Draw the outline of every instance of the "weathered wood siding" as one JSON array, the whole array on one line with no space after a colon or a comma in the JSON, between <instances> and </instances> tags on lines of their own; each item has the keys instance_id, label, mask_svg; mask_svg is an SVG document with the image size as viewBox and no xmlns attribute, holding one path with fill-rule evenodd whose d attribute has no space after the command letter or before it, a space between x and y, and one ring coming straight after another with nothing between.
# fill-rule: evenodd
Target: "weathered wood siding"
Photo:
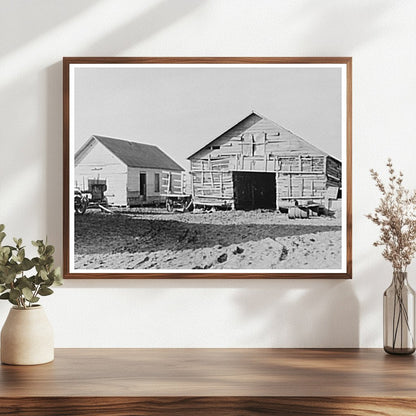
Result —
<instances>
[{"instance_id":1,"label":"weathered wood siding","mask_svg":"<svg viewBox=\"0 0 416 416\"><path fill-rule=\"evenodd\" d=\"M319 150L288 130L265 118L252 114L195 154L191 159L203 159L225 157L229 159L232 165L231 168L235 170L252 170L271 171L276 170L273 164L275 155L318 155L323 154Z\"/></svg>"},{"instance_id":2,"label":"weathered wood siding","mask_svg":"<svg viewBox=\"0 0 416 416\"><path fill-rule=\"evenodd\" d=\"M107 184L107 191L104 193L108 200L109 204L120 205L125 205L127 202L127 195L126 191L127 181L127 166L123 163L104 146L95 140L86 154L82 159L75 161L75 186L83 190L88 190L88 179L105 179Z\"/></svg>"},{"instance_id":3,"label":"weathered wood siding","mask_svg":"<svg viewBox=\"0 0 416 416\"><path fill-rule=\"evenodd\" d=\"M328 156L327 158L326 175L327 173L328 186L332 186L341 187L342 179L342 167L341 163L337 160L330 156Z\"/></svg>"},{"instance_id":4,"label":"weathered wood siding","mask_svg":"<svg viewBox=\"0 0 416 416\"><path fill-rule=\"evenodd\" d=\"M227 158L219 158L211 160L192 160L191 163L192 187L192 191L194 198L195 205L231 205L234 199L232 173L229 167L229 162Z\"/></svg>"},{"instance_id":5,"label":"weathered wood siding","mask_svg":"<svg viewBox=\"0 0 416 416\"><path fill-rule=\"evenodd\" d=\"M326 187L326 177L325 170L326 156L319 155L311 156L308 155L304 156L300 155L298 156L284 156L279 158L278 169L278 193L279 205L282 205L282 202L294 199L318 201L325 197Z\"/></svg>"},{"instance_id":6,"label":"weathered wood siding","mask_svg":"<svg viewBox=\"0 0 416 416\"><path fill-rule=\"evenodd\" d=\"M166 195L171 194L176 195L191 194L190 181L190 175L184 172L174 171L162 171L161 180L161 190L162 194Z\"/></svg>"},{"instance_id":7,"label":"weathered wood siding","mask_svg":"<svg viewBox=\"0 0 416 416\"><path fill-rule=\"evenodd\" d=\"M231 205L235 203L234 186L232 172L236 171L259 172L277 172L276 183L277 197L279 206L287 204L295 199L300 203L313 202L321 203L325 198L328 187L341 187L341 163L337 160L326 154L288 130L267 119L253 113L245 119L190 157L193 190L194 196L197 202L207 201L212 204L218 204L224 202Z\"/></svg>"}]
</instances>

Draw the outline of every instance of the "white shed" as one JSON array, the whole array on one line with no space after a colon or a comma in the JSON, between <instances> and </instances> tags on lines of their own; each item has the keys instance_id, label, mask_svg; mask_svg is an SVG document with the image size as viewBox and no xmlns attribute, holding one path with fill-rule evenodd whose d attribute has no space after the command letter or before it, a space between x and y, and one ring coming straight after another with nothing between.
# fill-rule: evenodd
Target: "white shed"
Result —
<instances>
[{"instance_id":1,"label":"white shed","mask_svg":"<svg viewBox=\"0 0 416 416\"><path fill-rule=\"evenodd\" d=\"M98 181L105 184L107 189L105 195L110 205L125 206L135 206L157 204L166 201L162 194L162 177L168 173L181 173L184 169L165 153L156 146L108 137L93 135L86 142L75 154L75 187L85 191L90 190L92 184Z\"/></svg>"}]
</instances>

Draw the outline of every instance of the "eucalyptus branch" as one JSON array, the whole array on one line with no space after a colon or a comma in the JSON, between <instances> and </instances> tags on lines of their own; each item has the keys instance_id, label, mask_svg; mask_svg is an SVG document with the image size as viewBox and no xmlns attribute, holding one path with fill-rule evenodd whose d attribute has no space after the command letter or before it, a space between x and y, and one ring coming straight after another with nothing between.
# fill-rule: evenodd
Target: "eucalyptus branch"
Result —
<instances>
[{"instance_id":1,"label":"eucalyptus branch","mask_svg":"<svg viewBox=\"0 0 416 416\"><path fill-rule=\"evenodd\" d=\"M54 246L48 244L42 240L32 241L32 245L36 247L38 255L32 258L26 257L25 248L22 244L22 239L14 238L15 246L5 245L1 245L6 235L4 232L4 225L0 224L0 299L8 300L18 308L23 309L29 308L40 299L40 296L47 296L53 293L53 290L49 287L63 284L59 266L54 268L54 260L53 255L55 250Z\"/></svg>"}]
</instances>

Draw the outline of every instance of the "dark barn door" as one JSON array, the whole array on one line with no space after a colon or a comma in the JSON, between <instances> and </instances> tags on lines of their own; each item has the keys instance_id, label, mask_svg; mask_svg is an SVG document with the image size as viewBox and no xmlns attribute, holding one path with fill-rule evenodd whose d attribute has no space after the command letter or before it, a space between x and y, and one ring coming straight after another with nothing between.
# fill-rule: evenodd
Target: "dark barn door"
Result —
<instances>
[{"instance_id":1,"label":"dark barn door","mask_svg":"<svg viewBox=\"0 0 416 416\"><path fill-rule=\"evenodd\" d=\"M234 195L235 209L245 210L260 209L276 209L276 178L275 173L265 172L245 172L235 171L233 174L233 181Z\"/></svg>"}]
</instances>

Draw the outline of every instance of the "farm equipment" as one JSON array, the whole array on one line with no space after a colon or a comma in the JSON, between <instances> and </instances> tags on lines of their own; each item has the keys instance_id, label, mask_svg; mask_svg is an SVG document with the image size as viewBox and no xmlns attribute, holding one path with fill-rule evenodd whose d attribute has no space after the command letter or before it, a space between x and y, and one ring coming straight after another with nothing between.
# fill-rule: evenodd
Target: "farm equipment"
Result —
<instances>
[{"instance_id":1,"label":"farm equipment","mask_svg":"<svg viewBox=\"0 0 416 416\"><path fill-rule=\"evenodd\" d=\"M183 212L193 210L193 199L192 194L187 192L187 187L186 174L182 172L162 172L162 196L166 198L166 208L169 213L175 210Z\"/></svg>"},{"instance_id":2,"label":"farm equipment","mask_svg":"<svg viewBox=\"0 0 416 416\"><path fill-rule=\"evenodd\" d=\"M107 198L104 194L107 189L106 181L99 179L88 179L88 190L82 192L80 189L76 188L74 192L74 209L76 214L84 214L87 209L96 208L109 212L109 211L106 207L108 206L108 202Z\"/></svg>"},{"instance_id":3,"label":"farm equipment","mask_svg":"<svg viewBox=\"0 0 416 416\"><path fill-rule=\"evenodd\" d=\"M76 214L84 214L88 206L88 199L87 195L83 194L79 189L75 189L74 194L74 209Z\"/></svg>"},{"instance_id":4,"label":"farm equipment","mask_svg":"<svg viewBox=\"0 0 416 416\"><path fill-rule=\"evenodd\" d=\"M304 218L309 218L309 216L318 215L316 216L322 215L333 216L334 212L330 209L332 206L332 202L338 198L339 188L335 187L329 187L321 198L317 198L316 200L306 199L299 199L301 200L294 199L290 201L287 201L286 205L289 219Z\"/></svg>"},{"instance_id":5,"label":"farm equipment","mask_svg":"<svg viewBox=\"0 0 416 416\"><path fill-rule=\"evenodd\" d=\"M103 206L105 207L108 206L108 201L106 196L104 195L107 190L107 185L105 179L88 179L88 190L84 193L88 194L89 204L90 208Z\"/></svg>"},{"instance_id":6,"label":"farm equipment","mask_svg":"<svg viewBox=\"0 0 416 416\"><path fill-rule=\"evenodd\" d=\"M193 200L191 195L184 194L180 195L171 194L166 196L166 208L168 212L171 212L175 210L179 210L183 212L188 211L192 211L193 209Z\"/></svg>"}]
</instances>

